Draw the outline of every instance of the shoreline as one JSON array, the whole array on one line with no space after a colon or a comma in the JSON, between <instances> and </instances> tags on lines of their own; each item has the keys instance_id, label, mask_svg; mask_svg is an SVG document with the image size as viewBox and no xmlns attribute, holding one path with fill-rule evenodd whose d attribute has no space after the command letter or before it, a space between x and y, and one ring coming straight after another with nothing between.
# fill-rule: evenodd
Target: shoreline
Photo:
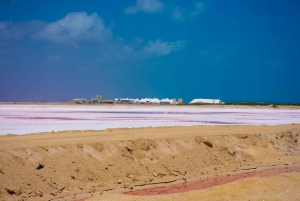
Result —
<instances>
[{"instance_id":1,"label":"shoreline","mask_svg":"<svg viewBox=\"0 0 300 201\"><path fill-rule=\"evenodd\" d=\"M239 108L243 109L247 108L264 109L277 109L275 110L282 109L300 109L300 105L283 105L277 104L277 108L273 108L272 104L268 105L241 105L211 104L202 104L204 105L198 104L178 104L174 105L170 104L171 105L149 104L80 104L65 102L15 102L17 103L11 102L0 102L0 106L29 106L27 105L34 106L70 106L81 107L85 106L92 107L92 106L97 107L119 107L117 106L124 107L146 107L144 106L151 107L182 107L213 108Z\"/></svg>"}]
</instances>

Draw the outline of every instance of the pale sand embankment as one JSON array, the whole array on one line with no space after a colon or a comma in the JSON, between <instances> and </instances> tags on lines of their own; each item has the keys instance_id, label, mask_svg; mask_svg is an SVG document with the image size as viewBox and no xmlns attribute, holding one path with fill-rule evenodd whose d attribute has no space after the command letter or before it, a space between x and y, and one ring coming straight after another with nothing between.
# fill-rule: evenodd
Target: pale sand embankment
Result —
<instances>
[{"instance_id":1,"label":"pale sand embankment","mask_svg":"<svg viewBox=\"0 0 300 201\"><path fill-rule=\"evenodd\" d=\"M68 131L53 133L45 133L22 135L12 135L0 136L0 200L49 200L53 199L70 200L76 200L102 194L97 200L145 200L147 199L131 196L114 194L108 195L104 193L123 192L152 187L156 185L170 185L169 182L182 183L196 178L216 176L224 174L232 174L241 170L270 166L274 167L286 164L300 164L300 125L278 125L276 126L210 126L139 128L127 129L109 129L101 131ZM247 197L258 191L267 185L274 191L265 190L266 194L274 195L276 188L280 189L285 184L291 186L286 190L293 198L300 193L295 188L299 183L299 173L289 173L284 175L261 179L248 179L211 189L172 195L174 200L188 200L186 198L193 200L198 200L203 196L218 195L218 192L223 192L223 198L231 200L235 196L243 196L236 193L229 192L241 189L242 194ZM168 196L156 197L150 196L147 200L168 200ZM269 186L273 182L274 188Z\"/></svg>"}]
</instances>

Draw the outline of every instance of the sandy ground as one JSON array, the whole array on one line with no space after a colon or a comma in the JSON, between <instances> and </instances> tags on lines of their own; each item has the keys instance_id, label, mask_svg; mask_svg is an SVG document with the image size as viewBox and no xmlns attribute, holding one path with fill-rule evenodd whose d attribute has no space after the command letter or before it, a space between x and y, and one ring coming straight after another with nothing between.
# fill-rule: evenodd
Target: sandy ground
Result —
<instances>
[{"instance_id":1,"label":"sandy ground","mask_svg":"<svg viewBox=\"0 0 300 201\"><path fill-rule=\"evenodd\" d=\"M142 188L150 188L159 185L168 185L172 182L178 183L197 179L204 177L216 176L253 168L294 164L300 164L300 125L279 125L277 126L207 126L118 129L109 129L101 131L71 131L22 135L12 135L0 136L0 200L78 200L102 194L98 200L137 200L138 197L110 193L131 191ZM260 179L252 178L205 190L172 195L174 200L186 200L187 196L192 200L199 200L199 196L219 195L218 192L224 192L223 198L228 200L241 199L250 196L251 200L266 198L270 200L283 199L282 195L291 195L290 200L297 200L299 193L296 188L299 183L299 173L288 173L284 175ZM166 200L169 196L147 197L148 200ZM257 191L266 193L261 198L258 194L254 195L255 189L258 185L263 185ZM269 186L269 190L260 190L265 186ZM236 190L242 193L228 193ZM277 188L282 190L275 194ZM274 183L274 188L269 185Z\"/></svg>"}]
</instances>

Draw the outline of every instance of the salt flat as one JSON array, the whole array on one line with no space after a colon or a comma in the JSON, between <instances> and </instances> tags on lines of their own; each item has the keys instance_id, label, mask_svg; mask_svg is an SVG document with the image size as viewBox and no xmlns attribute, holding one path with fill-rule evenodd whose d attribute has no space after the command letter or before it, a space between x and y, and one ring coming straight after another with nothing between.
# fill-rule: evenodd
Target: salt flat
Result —
<instances>
[{"instance_id":1,"label":"salt flat","mask_svg":"<svg viewBox=\"0 0 300 201\"><path fill-rule=\"evenodd\" d=\"M109 128L161 126L181 126L204 125L271 125L300 123L300 109L284 109L262 108L238 108L190 106L111 106L56 105L0 105L0 135L11 134L25 134L41 132L45 132L69 130L101 130Z\"/></svg>"}]
</instances>

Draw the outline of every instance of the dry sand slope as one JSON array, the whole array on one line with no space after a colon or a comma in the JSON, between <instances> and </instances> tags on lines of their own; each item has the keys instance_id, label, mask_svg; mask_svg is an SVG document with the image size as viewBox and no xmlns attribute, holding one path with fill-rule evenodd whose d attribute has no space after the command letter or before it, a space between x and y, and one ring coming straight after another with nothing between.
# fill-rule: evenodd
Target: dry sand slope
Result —
<instances>
[{"instance_id":1,"label":"dry sand slope","mask_svg":"<svg viewBox=\"0 0 300 201\"><path fill-rule=\"evenodd\" d=\"M100 131L84 131L80 132L72 131L53 133L47 133L19 136L0 136L0 200L49 200L53 199L72 200L89 197L109 192L134 190L140 188L148 188L157 184L168 185L168 182L181 182L188 181L194 178L204 177L237 171L249 168L296 163L300 165L300 125L283 125L279 126L205 126L183 127L119 129ZM299 177L298 173L293 173L291 177ZM296 184L293 179L288 181Z\"/></svg>"}]
</instances>

